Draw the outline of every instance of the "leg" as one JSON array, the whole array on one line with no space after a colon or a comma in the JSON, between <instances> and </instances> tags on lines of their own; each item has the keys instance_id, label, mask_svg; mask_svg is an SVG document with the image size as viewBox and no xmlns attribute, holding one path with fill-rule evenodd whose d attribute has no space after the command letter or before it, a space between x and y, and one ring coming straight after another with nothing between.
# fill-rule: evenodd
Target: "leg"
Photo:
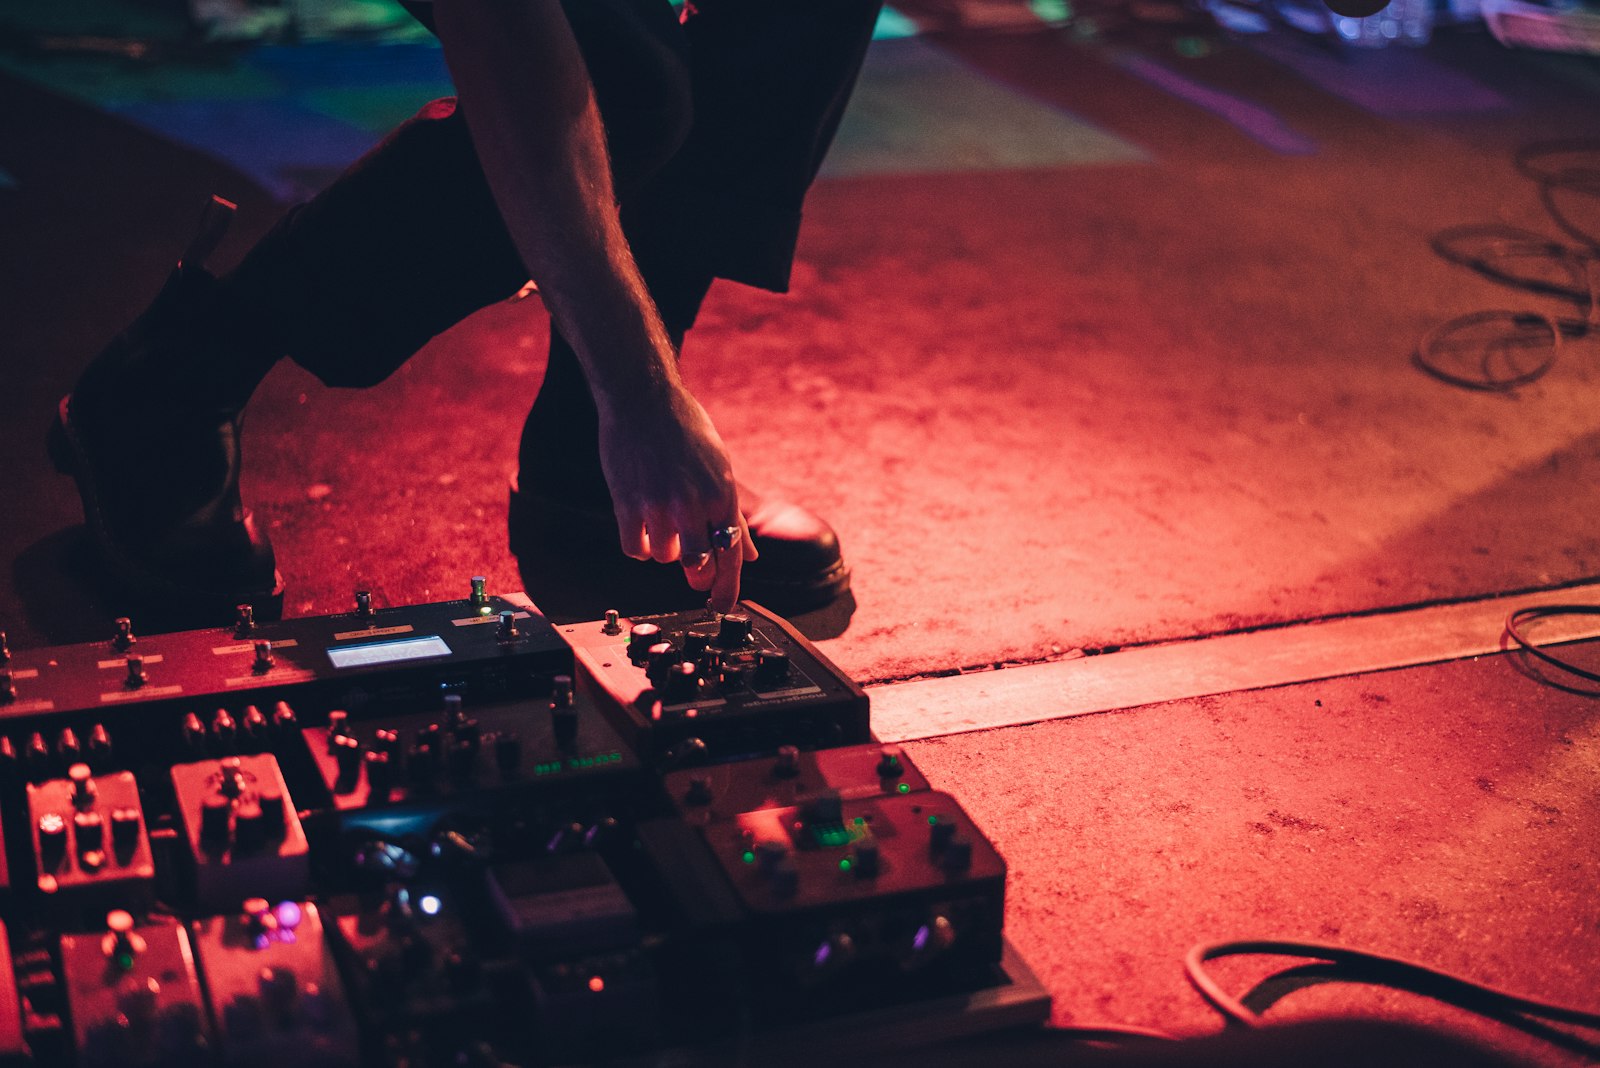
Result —
<instances>
[{"instance_id":1,"label":"leg","mask_svg":"<svg viewBox=\"0 0 1600 1068\"><path fill-rule=\"evenodd\" d=\"M432 103L307 205L290 212L235 270L219 280L204 271L200 255L187 256L152 307L93 361L62 406L51 444L58 466L77 479L91 530L114 575L135 593L207 617L248 600L264 618L280 611L282 591L270 542L254 526L238 495L240 411L280 355L287 354L331 385L362 386L381 381L433 335L520 286L527 276L507 238L460 117L449 100ZM608 129L618 132L614 163L622 189L642 182L675 151L687 128L690 103L680 30L664 0L583 0L573 5L574 28L597 80L596 91ZM130 440L141 445L139 456L128 455Z\"/></svg>"}]
</instances>

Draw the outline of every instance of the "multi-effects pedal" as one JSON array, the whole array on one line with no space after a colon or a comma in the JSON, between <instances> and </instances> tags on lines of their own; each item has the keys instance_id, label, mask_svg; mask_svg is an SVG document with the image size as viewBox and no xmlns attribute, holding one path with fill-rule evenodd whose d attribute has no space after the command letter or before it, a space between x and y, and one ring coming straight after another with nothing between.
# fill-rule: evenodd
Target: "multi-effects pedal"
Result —
<instances>
[{"instance_id":1,"label":"multi-effects pedal","mask_svg":"<svg viewBox=\"0 0 1600 1068\"><path fill-rule=\"evenodd\" d=\"M359 593L352 613L259 625L243 612L232 630L144 635L122 620L102 644L0 652L0 1062L57 1065L536 1065L735 1056L755 1038L818 1057L1042 1021L1049 999L1002 939L1005 863L954 798L935 790L900 748L871 741L867 696L786 622L748 603L726 616L691 612L554 627L521 595L490 597L476 579L467 598L441 604L379 609Z\"/></svg>"}]
</instances>

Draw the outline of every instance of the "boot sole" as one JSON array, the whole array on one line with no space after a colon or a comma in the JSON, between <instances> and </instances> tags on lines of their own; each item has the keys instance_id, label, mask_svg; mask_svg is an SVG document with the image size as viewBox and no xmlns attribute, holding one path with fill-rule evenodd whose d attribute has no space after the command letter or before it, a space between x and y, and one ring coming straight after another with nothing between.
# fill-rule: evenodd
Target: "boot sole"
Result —
<instances>
[{"instance_id":1,"label":"boot sole","mask_svg":"<svg viewBox=\"0 0 1600 1068\"><path fill-rule=\"evenodd\" d=\"M612 560L612 553L622 559L620 547L609 542L604 546L560 535L559 531L594 527L593 513L557 501L522 493L514 480L509 490L508 529L509 548L514 555L523 556L534 547L559 549L566 553L592 558L598 567ZM767 575L742 576L741 597L783 615L791 615L828 606L850 589L851 571L842 558L824 570L794 579L775 579Z\"/></svg>"},{"instance_id":2,"label":"boot sole","mask_svg":"<svg viewBox=\"0 0 1600 1068\"><path fill-rule=\"evenodd\" d=\"M71 394L61 400L47 436L47 451L56 471L75 480L84 513L87 527L112 579L137 598L162 602L164 608L189 607L202 611L216 611L224 623L231 620L236 605L249 603L259 621L274 621L281 618L285 587L281 574L274 570L274 589L233 595L184 586L144 566L120 548L106 524L86 449L72 425L69 409Z\"/></svg>"}]
</instances>

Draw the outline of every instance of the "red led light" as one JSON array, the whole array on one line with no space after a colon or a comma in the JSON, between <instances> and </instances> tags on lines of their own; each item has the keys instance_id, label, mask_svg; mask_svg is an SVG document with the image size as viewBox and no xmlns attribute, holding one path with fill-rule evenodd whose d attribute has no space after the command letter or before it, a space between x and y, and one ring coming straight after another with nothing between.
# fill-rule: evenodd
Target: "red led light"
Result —
<instances>
[{"instance_id":1,"label":"red led light","mask_svg":"<svg viewBox=\"0 0 1600 1068\"><path fill-rule=\"evenodd\" d=\"M602 977L598 976L591 977L588 981L588 987L592 992L599 993L605 989L605 983Z\"/></svg>"}]
</instances>

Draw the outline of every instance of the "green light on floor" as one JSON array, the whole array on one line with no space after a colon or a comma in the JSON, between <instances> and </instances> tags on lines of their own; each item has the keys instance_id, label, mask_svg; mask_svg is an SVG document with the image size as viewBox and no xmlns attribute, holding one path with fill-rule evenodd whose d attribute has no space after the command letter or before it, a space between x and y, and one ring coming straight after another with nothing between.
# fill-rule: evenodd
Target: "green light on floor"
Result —
<instances>
[{"instance_id":1,"label":"green light on floor","mask_svg":"<svg viewBox=\"0 0 1600 1068\"><path fill-rule=\"evenodd\" d=\"M901 782L897 788L900 794L907 794L911 791L911 787L909 783Z\"/></svg>"},{"instance_id":2,"label":"green light on floor","mask_svg":"<svg viewBox=\"0 0 1600 1068\"><path fill-rule=\"evenodd\" d=\"M843 872L847 872L851 870L852 866L852 862L850 858L844 858L839 861L839 869Z\"/></svg>"},{"instance_id":3,"label":"green light on floor","mask_svg":"<svg viewBox=\"0 0 1600 1068\"><path fill-rule=\"evenodd\" d=\"M755 862L756 856L754 852L747 850L742 855L742 859L745 864L751 864Z\"/></svg>"}]
</instances>

